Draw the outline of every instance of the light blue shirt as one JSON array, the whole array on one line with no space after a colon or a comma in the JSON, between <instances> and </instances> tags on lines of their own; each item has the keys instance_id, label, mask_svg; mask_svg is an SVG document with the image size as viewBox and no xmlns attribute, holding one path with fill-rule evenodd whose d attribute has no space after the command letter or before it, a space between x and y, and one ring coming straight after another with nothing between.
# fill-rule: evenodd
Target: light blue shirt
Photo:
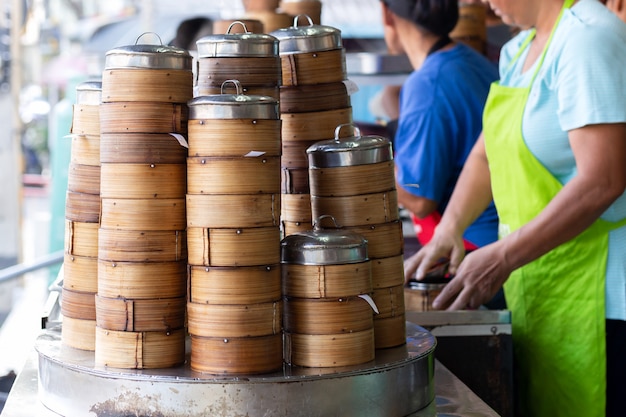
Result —
<instances>
[{"instance_id":1,"label":"light blue shirt","mask_svg":"<svg viewBox=\"0 0 626 417\"><path fill-rule=\"evenodd\" d=\"M592 124L626 122L626 24L596 0L581 0L570 9L566 10L552 40L543 64L532 87L525 111L522 130L527 146L543 165L564 185L577 174L576 162L568 139L567 131ZM606 304L607 318L612 319L626 320L626 226L610 232L606 287ZM522 74L522 67L529 48L511 66L511 60L528 34L525 30L504 46L501 54L500 67L501 85L526 87L535 71L534 67ZM626 192L601 217L606 220L617 221L626 218Z\"/></svg>"}]
</instances>

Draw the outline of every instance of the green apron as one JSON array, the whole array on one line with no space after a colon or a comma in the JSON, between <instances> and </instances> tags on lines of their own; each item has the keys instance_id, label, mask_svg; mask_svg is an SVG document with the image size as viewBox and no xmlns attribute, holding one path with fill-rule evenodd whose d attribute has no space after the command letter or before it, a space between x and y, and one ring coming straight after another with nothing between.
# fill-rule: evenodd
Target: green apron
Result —
<instances>
[{"instance_id":1,"label":"green apron","mask_svg":"<svg viewBox=\"0 0 626 417\"><path fill-rule=\"evenodd\" d=\"M512 311L512 332L516 365L517 402L523 417L587 417L604 416L606 399L605 280L609 231L622 225L599 220L580 235L513 273L505 284L505 294L508 308ZM495 82L491 87L484 114L483 128L494 199L501 222L500 232L501 238L530 221L544 208L561 189L562 185L534 156L526 146L522 132L522 120L531 85L541 66L555 30L565 9L570 7L574 0L566 0L528 87L524 88L504 87ZM513 61L517 59L533 38L534 32L522 46Z\"/></svg>"}]
</instances>

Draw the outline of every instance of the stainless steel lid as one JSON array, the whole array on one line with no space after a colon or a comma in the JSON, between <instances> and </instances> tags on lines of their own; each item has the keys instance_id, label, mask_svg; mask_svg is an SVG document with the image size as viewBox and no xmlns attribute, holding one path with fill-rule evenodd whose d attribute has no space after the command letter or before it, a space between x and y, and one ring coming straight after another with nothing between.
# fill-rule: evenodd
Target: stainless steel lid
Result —
<instances>
[{"instance_id":1,"label":"stainless steel lid","mask_svg":"<svg viewBox=\"0 0 626 417\"><path fill-rule=\"evenodd\" d=\"M202 119L280 119L280 114L278 101L274 98L269 96L251 95L242 94L242 89L238 80L225 80L221 87L222 94L199 96L188 102L189 110L189 119L195 120ZM236 88L236 94L224 94L225 87L229 84L233 84Z\"/></svg>"},{"instance_id":2,"label":"stainless steel lid","mask_svg":"<svg viewBox=\"0 0 626 417\"><path fill-rule=\"evenodd\" d=\"M313 230L294 233L285 237L281 242L281 263L312 265L331 265L364 262L368 260L367 241L362 235L341 229L323 229L318 225L321 219L328 216L321 216L316 223Z\"/></svg>"},{"instance_id":3,"label":"stainless steel lid","mask_svg":"<svg viewBox=\"0 0 626 417\"><path fill-rule=\"evenodd\" d=\"M341 31L333 27L321 25L315 25L309 16L303 15L294 16L294 22L292 27L279 29L269 34L279 39L279 55L312 52L319 52L343 48L341 35ZM299 17L306 17L309 24L308 26L298 26Z\"/></svg>"},{"instance_id":4,"label":"stainless steel lid","mask_svg":"<svg viewBox=\"0 0 626 417\"><path fill-rule=\"evenodd\" d=\"M150 44L138 44L140 38L147 34L143 34L137 38L136 44L132 45L118 47L108 51L105 56L105 69L138 68L179 70L187 70L191 71L193 58L187 50L172 46L163 45L162 42L158 45Z\"/></svg>"},{"instance_id":5,"label":"stainless steel lid","mask_svg":"<svg viewBox=\"0 0 626 417\"><path fill-rule=\"evenodd\" d=\"M79 84L76 88L76 103L86 105L98 105L101 103L102 89L102 81L87 81Z\"/></svg>"},{"instance_id":6,"label":"stainless steel lid","mask_svg":"<svg viewBox=\"0 0 626 417\"><path fill-rule=\"evenodd\" d=\"M309 166L315 168L324 168L363 165L389 161L393 159L392 145L389 139L379 136L361 136L360 129L352 124L341 124L335 130L335 135L334 139L322 141L316 143L312 145L306 150L308 157ZM341 129L347 126L352 126L354 130L354 136L339 138Z\"/></svg>"},{"instance_id":7,"label":"stainless steel lid","mask_svg":"<svg viewBox=\"0 0 626 417\"><path fill-rule=\"evenodd\" d=\"M198 54L198 58L221 57L265 57L278 56L279 44L278 39L273 36L266 34L257 34L248 31L244 22L238 21L234 21L227 30L226 34L214 34L203 37L196 42ZM234 25L242 25L246 33L229 33Z\"/></svg>"}]
</instances>

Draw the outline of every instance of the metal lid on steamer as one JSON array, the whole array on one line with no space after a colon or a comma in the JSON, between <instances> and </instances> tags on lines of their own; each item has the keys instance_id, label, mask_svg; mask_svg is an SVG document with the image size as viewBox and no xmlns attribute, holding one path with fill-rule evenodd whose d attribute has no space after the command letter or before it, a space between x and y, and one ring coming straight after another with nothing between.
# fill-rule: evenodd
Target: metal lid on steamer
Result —
<instances>
[{"instance_id":1,"label":"metal lid on steamer","mask_svg":"<svg viewBox=\"0 0 626 417\"><path fill-rule=\"evenodd\" d=\"M139 40L146 34L143 34L137 38L136 44L132 45L117 47L107 52L105 56L105 69L139 68L154 69L187 70L191 71L193 58L187 50L173 46L163 45L159 37L160 44L138 44Z\"/></svg>"},{"instance_id":2,"label":"metal lid on steamer","mask_svg":"<svg viewBox=\"0 0 626 417\"><path fill-rule=\"evenodd\" d=\"M313 230L297 232L289 235L281 240L281 263L312 265L333 265L366 262L368 259L367 246L368 242L362 235L341 229L322 229L319 225L320 220L325 217L330 217L334 220L331 216L320 216Z\"/></svg>"},{"instance_id":3,"label":"metal lid on steamer","mask_svg":"<svg viewBox=\"0 0 626 417\"><path fill-rule=\"evenodd\" d=\"M352 124L341 124L335 130L335 135L334 139L322 141L316 143L307 148L306 152L308 157L309 167L316 168L324 168L363 165L391 161L393 157L392 145L389 139L379 136L361 136L360 129ZM341 129L347 126L352 126L354 130L354 136L339 138Z\"/></svg>"},{"instance_id":4,"label":"metal lid on steamer","mask_svg":"<svg viewBox=\"0 0 626 417\"><path fill-rule=\"evenodd\" d=\"M84 105L97 105L101 104L102 90L102 81L86 81L79 84L76 88L76 103Z\"/></svg>"},{"instance_id":5,"label":"metal lid on steamer","mask_svg":"<svg viewBox=\"0 0 626 417\"><path fill-rule=\"evenodd\" d=\"M201 38L196 42L198 54L198 58L221 57L265 57L278 56L279 43L278 39L273 36L266 34L257 34L248 31L244 22L238 21L233 21L225 34L215 34L206 36ZM238 23L244 27L245 33L230 33L232 27Z\"/></svg>"},{"instance_id":6,"label":"metal lid on steamer","mask_svg":"<svg viewBox=\"0 0 626 417\"><path fill-rule=\"evenodd\" d=\"M341 35L341 31L333 27L322 25L316 25L308 15L299 15L294 17L293 27L277 29L269 34L279 39L279 54L282 55L311 52L319 52L340 49L343 47ZM307 17L309 26L298 26L299 17Z\"/></svg>"},{"instance_id":7,"label":"metal lid on steamer","mask_svg":"<svg viewBox=\"0 0 626 417\"><path fill-rule=\"evenodd\" d=\"M273 96L249 95L242 94L242 90L241 85L238 80L227 80L222 83L221 90L221 94L208 95L196 97L188 102L189 112L189 119L193 120L206 119L253 119L274 120L280 118L279 103ZM227 84L234 84L236 90L236 94L224 94L224 90Z\"/></svg>"}]
</instances>

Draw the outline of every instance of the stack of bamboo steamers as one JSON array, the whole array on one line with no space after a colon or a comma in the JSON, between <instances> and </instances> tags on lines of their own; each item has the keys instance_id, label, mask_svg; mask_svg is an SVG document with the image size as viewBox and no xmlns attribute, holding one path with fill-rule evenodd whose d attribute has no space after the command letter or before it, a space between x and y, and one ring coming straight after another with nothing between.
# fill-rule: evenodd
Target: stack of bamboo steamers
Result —
<instances>
[{"instance_id":1,"label":"stack of bamboo steamers","mask_svg":"<svg viewBox=\"0 0 626 417\"><path fill-rule=\"evenodd\" d=\"M185 362L186 271L187 267L185 198L186 190L186 150L183 135L187 133L188 101L192 98L193 78L191 67L192 58L187 51L167 46L138 44L107 51L102 81L101 128L101 213L99 237L98 293L96 299L96 320L95 361L97 365L124 368L155 368L170 367Z\"/></svg>"}]
</instances>

